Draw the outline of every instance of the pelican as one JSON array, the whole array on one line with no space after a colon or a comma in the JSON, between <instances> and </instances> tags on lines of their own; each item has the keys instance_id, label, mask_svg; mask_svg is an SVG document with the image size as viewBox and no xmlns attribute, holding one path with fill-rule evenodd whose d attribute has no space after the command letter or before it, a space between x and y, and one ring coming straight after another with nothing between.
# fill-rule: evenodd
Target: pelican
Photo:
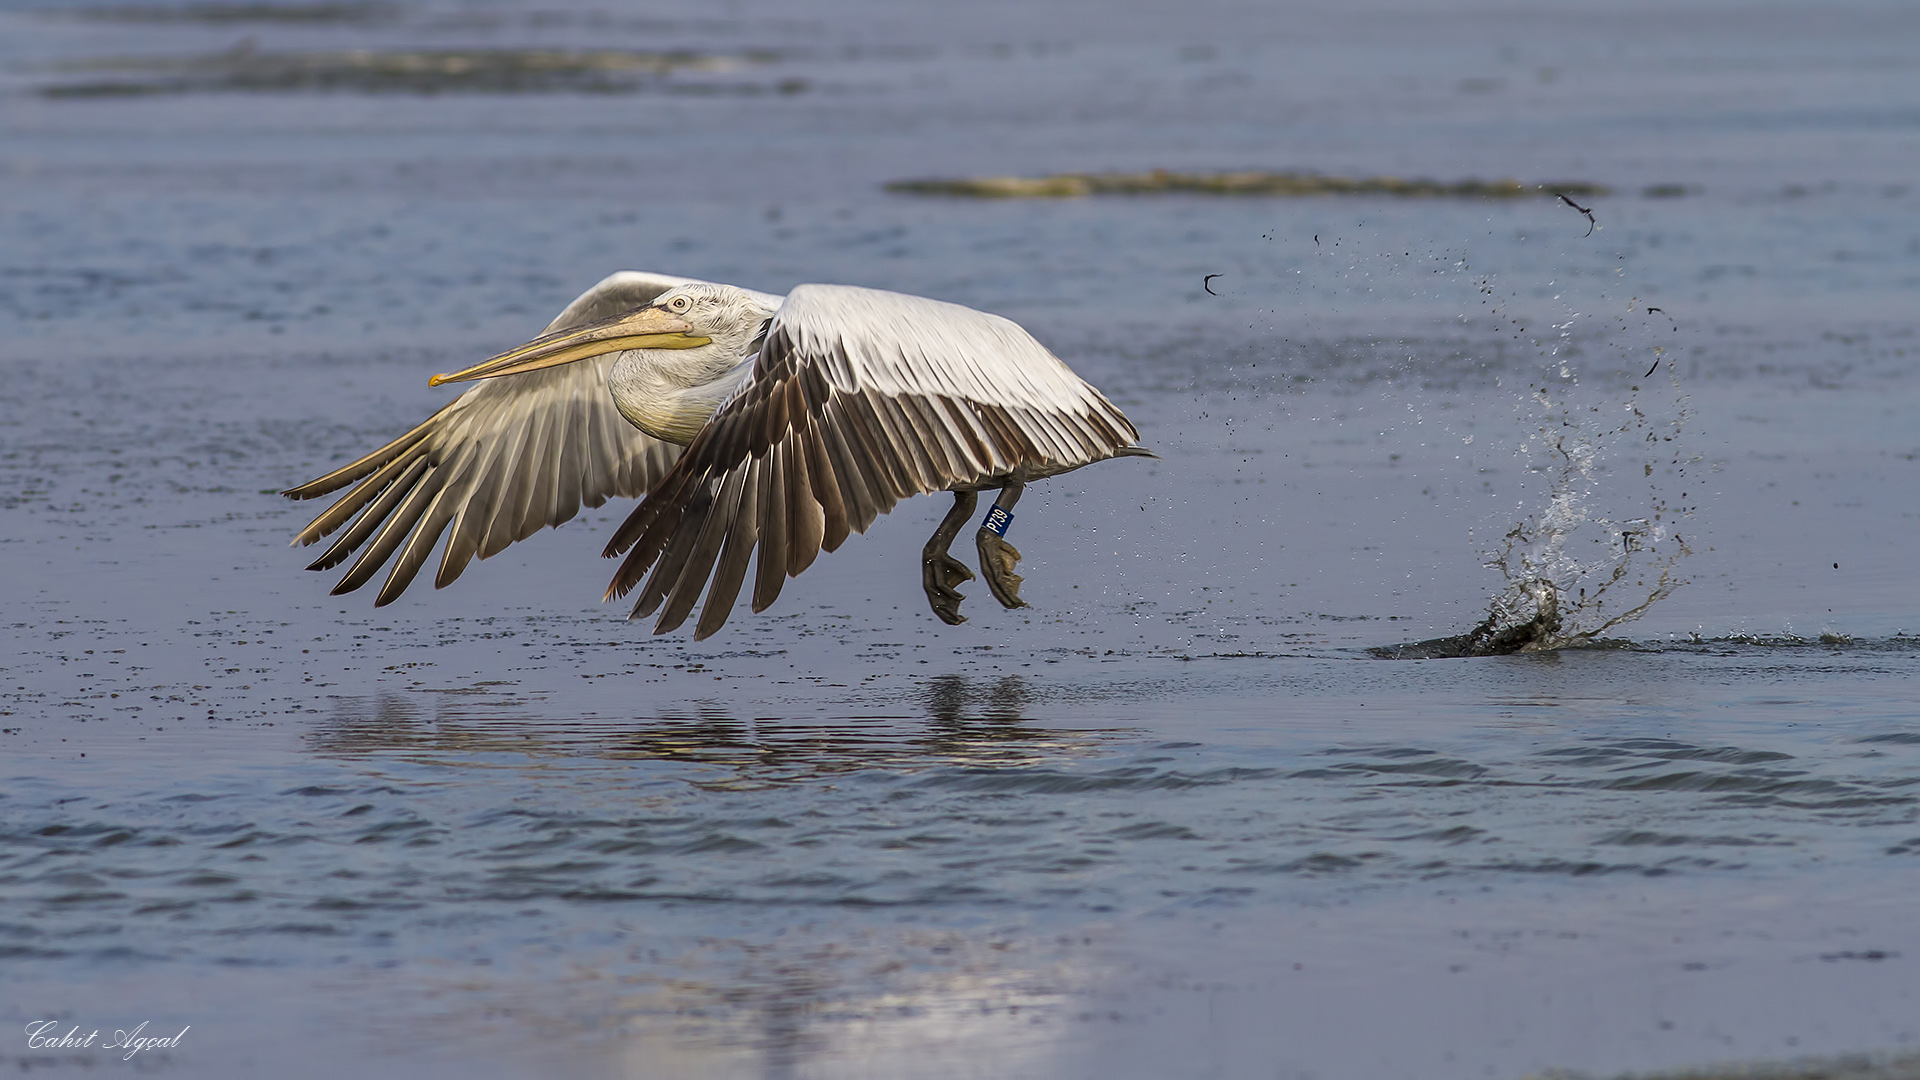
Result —
<instances>
[{"instance_id":1,"label":"pelican","mask_svg":"<svg viewBox=\"0 0 1920 1080\"><path fill-rule=\"evenodd\" d=\"M774 603L784 583L909 496L949 490L954 504L923 549L923 588L933 612L948 625L963 622L958 585L974 576L948 549L974 512L978 491L999 492L975 538L981 567L992 595L1006 608L1021 607L1018 551L1003 538L1025 484L1118 456L1153 456L1123 413L1013 321L955 304L868 288L806 283L783 297L733 286L624 270L608 277L567 306L539 338L463 370L434 376L428 383L479 382L392 443L283 495L308 500L354 485L295 537L301 547L349 526L309 569L328 570L360 552L332 593L356 591L393 560L374 606L398 599L447 533L434 586L445 587L470 563L616 496L643 498L602 553L625 558L606 591L608 601L641 587L631 619L659 612L656 635L678 629L706 590L694 638L705 639L726 623L758 546L751 605L756 614Z\"/></svg>"}]
</instances>

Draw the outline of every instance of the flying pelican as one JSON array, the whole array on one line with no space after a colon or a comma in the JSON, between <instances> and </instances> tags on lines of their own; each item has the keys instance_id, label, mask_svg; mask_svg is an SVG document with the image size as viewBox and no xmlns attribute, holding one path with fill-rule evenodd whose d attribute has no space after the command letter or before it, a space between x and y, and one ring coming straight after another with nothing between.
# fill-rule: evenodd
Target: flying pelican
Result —
<instances>
[{"instance_id":1,"label":"flying pelican","mask_svg":"<svg viewBox=\"0 0 1920 1080\"><path fill-rule=\"evenodd\" d=\"M408 433L340 469L282 494L308 500L356 484L298 534L295 545L308 545L353 522L309 569L332 569L365 546L332 593L358 590L399 552L374 605L400 597L450 527L434 585L444 588L470 563L616 496L644 497L602 553L626 556L605 595L613 600L643 583L632 618L659 612L656 635L680 627L706 587L696 641L717 632L731 613L755 546L760 548L751 604L757 614L775 601L784 583L907 496L951 490L955 502L923 549L923 587L933 612L949 625L963 622L957 585L974 577L947 549L974 512L977 491L999 491L975 541L990 591L1005 608L1020 607L1018 551L1002 538L1025 484L1117 456L1151 456L1123 413L1014 322L958 305L876 289L803 284L784 297L684 278L622 270L568 304L540 338L461 371L432 377L429 384L482 380Z\"/></svg>"}]
</instances>

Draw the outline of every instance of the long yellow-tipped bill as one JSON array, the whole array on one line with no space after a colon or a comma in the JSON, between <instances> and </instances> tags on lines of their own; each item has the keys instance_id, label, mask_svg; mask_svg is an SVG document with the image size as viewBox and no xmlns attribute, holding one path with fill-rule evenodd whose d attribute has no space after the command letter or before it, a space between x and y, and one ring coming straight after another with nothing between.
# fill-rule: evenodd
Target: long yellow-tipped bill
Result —
<instances>
[{"instance_id":1,"label":"long yellow-tipped bill","mask_svg":"<svg viewBox=\"0 0 1920 1080\"><path fill-rule=\"evenodd\" d=\"M710 338L690 334L691 325L659 308L641 308L592 323L555 332L460 371L430 377L429 386L530 372L622 350L655 348L682 349L709 344Z\"/></svg>"}]
</instances>

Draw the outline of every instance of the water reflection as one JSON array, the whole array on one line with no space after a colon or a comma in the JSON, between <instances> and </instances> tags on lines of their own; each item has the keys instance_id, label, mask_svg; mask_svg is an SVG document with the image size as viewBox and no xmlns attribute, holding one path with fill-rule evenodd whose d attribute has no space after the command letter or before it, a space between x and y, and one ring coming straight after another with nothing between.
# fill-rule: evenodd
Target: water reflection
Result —
<instances>
[{"instance_id":1,"label":"water reflection","mask_svg":"<svg viewBox=\"0 0 1920 1080\"><path fill-rule=\"evenodd\" d=\"M994 720L1018 721L1033 697L1024 677L1015 675L995 680L971 680L955 675L942 675L929 680L925 694L925 705L928 715L942 721L953 722L967 719L969 706L977 706L980 715Z\"/></svg>"},{"instance_id":2,"label":"water reflection","mask_svg":"<svg viewBox=\"0 0 1920 1080\"><path fill-rule=\"evenodd\" d=\"M446 1037L498 1038L503 1014L520 1018L513 1032L612 1036L591 1071L624 1076L800 1076L837 1063L888 1063L903 1076L929 1051L956 1057L990 1042L994 1075L1049 1073L1070 1004L1105 981L1095 937L1037 933L1005 890L988 886L1000 859L1065 860L1045 884L1061 892L1084 857L1007 796L914 785L1069 766L1134 733L1050 727L1027 716L1036 695L1026 679L941 676L899 699L913 714L809 720L737 716L712 705L685 715L623 721L537 720L474 696L348 698L307 736L310 751L407 786L405 790L316 793L308 802L339 801L357 829L435 821L406 835L429 842L403 853L355 839L353 853L404 855L407 879L363 865L367 888L401 892L441 913L508 920L535 954L566 957L558 970L528 953L496 965L511 950L491 938L471 945L486 973L425 965L381 974L373 995L392 995L398 1045L427 1021ZM462 780L416 788L405 779L412 765L461 769ZM967 927L941 926L932 914L959 905L982 913ZM968 806L984 798L994 823L970 820ZM874 924L871 912L892 909L900 917Z\"/></svg>"},{"instance_id":3,"label":"water reflection","mask_svg":"<svg viewBox=\"0 0 1920 1080\"><path fill-rule=\"evenodd\" d=\"M428 1029L436 1039L512 1056L534 1035L561 1053L541 1073L619 1077L781 1078L857 1071L859 1075L912 1076L926 1060L972 1060L979 1076L1055 1076L1090 1002L1116 979L1109 934L1089 927L1070 935L1012 928L861 927L802 918L764 927L765 933L721 931L691 940L655 933L632 933L629 947L612 949L579 940L567 943L563 964L524 959L505 970L417 967L364 973L342 984L383 1018L374 1034L382 1049L400 1055Z\"/></svg>"},{"instance_id":4,"label":"water reflection","mask_svg":"<svg viewBox=\"0 0 1920 1080\"><path fill-rule=\"evenodd\" d=\"M990 931L910 930L898 933L858 933L845 940L791 945L731 942L709 949L702 959L708 978L677 980L620 1001L625 1039L623 1076L673 1075L660 1067L663 1054L678 1054L686 1065L677 1075L748 1075L767 1078L815 1075L854 1063L876 1075L913 1075L920 1060L974 1055L987 1075L1047 1075L1061 1045L1063 1013L1116 973L1094 955L1093 938L1065 943ZM736 1059L734 1069L715 1068L729 1057Z\"/></svg>"},{"instance_id":5,"label":"water reflection","mask_svg":"<svg viewBox=\"0 0 1920 1080\"><path fill-rule=\"evenodd\" d=\"M1128 729L1051 728L1025 716L1034 694L1022 676L975 680L947 674L927 681L918 696L923 716L858 716L823 720L762 717L741 719L718 707L701 707L694 716L671 716L622 722L595 720L559 721L514 715L467 700L445 698L435 707L417 697L391 694L341 699L333 716L315 726L306 737L310 750L324 755L402 754L433 761L455 754L471 760L506 754L525 759L580 758L633 762L654 761L697 767L686 779L702 788L725 790L805 782L869 770L912 772L931 767L1026 767L1062 757L1082 757L1133 733Z\"/></svg>"}]
</instances>

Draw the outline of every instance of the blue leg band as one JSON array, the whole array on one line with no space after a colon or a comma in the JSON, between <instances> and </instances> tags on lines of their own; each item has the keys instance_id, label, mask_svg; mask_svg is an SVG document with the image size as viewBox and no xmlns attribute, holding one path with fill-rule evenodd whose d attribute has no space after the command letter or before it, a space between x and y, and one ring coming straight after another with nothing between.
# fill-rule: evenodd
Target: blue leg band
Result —
<instances>
[{"instance_id":1,"label":"blue leg band","mask_svg":"<svg viewBox=\"0 0 1920 1080\"><path fill-rule=\"evenodd\" d=\"M1012 512L996 504L991 507L981 527L1000 537L1004 538L1012 520Z\"/></svg>"}]
</instances>

